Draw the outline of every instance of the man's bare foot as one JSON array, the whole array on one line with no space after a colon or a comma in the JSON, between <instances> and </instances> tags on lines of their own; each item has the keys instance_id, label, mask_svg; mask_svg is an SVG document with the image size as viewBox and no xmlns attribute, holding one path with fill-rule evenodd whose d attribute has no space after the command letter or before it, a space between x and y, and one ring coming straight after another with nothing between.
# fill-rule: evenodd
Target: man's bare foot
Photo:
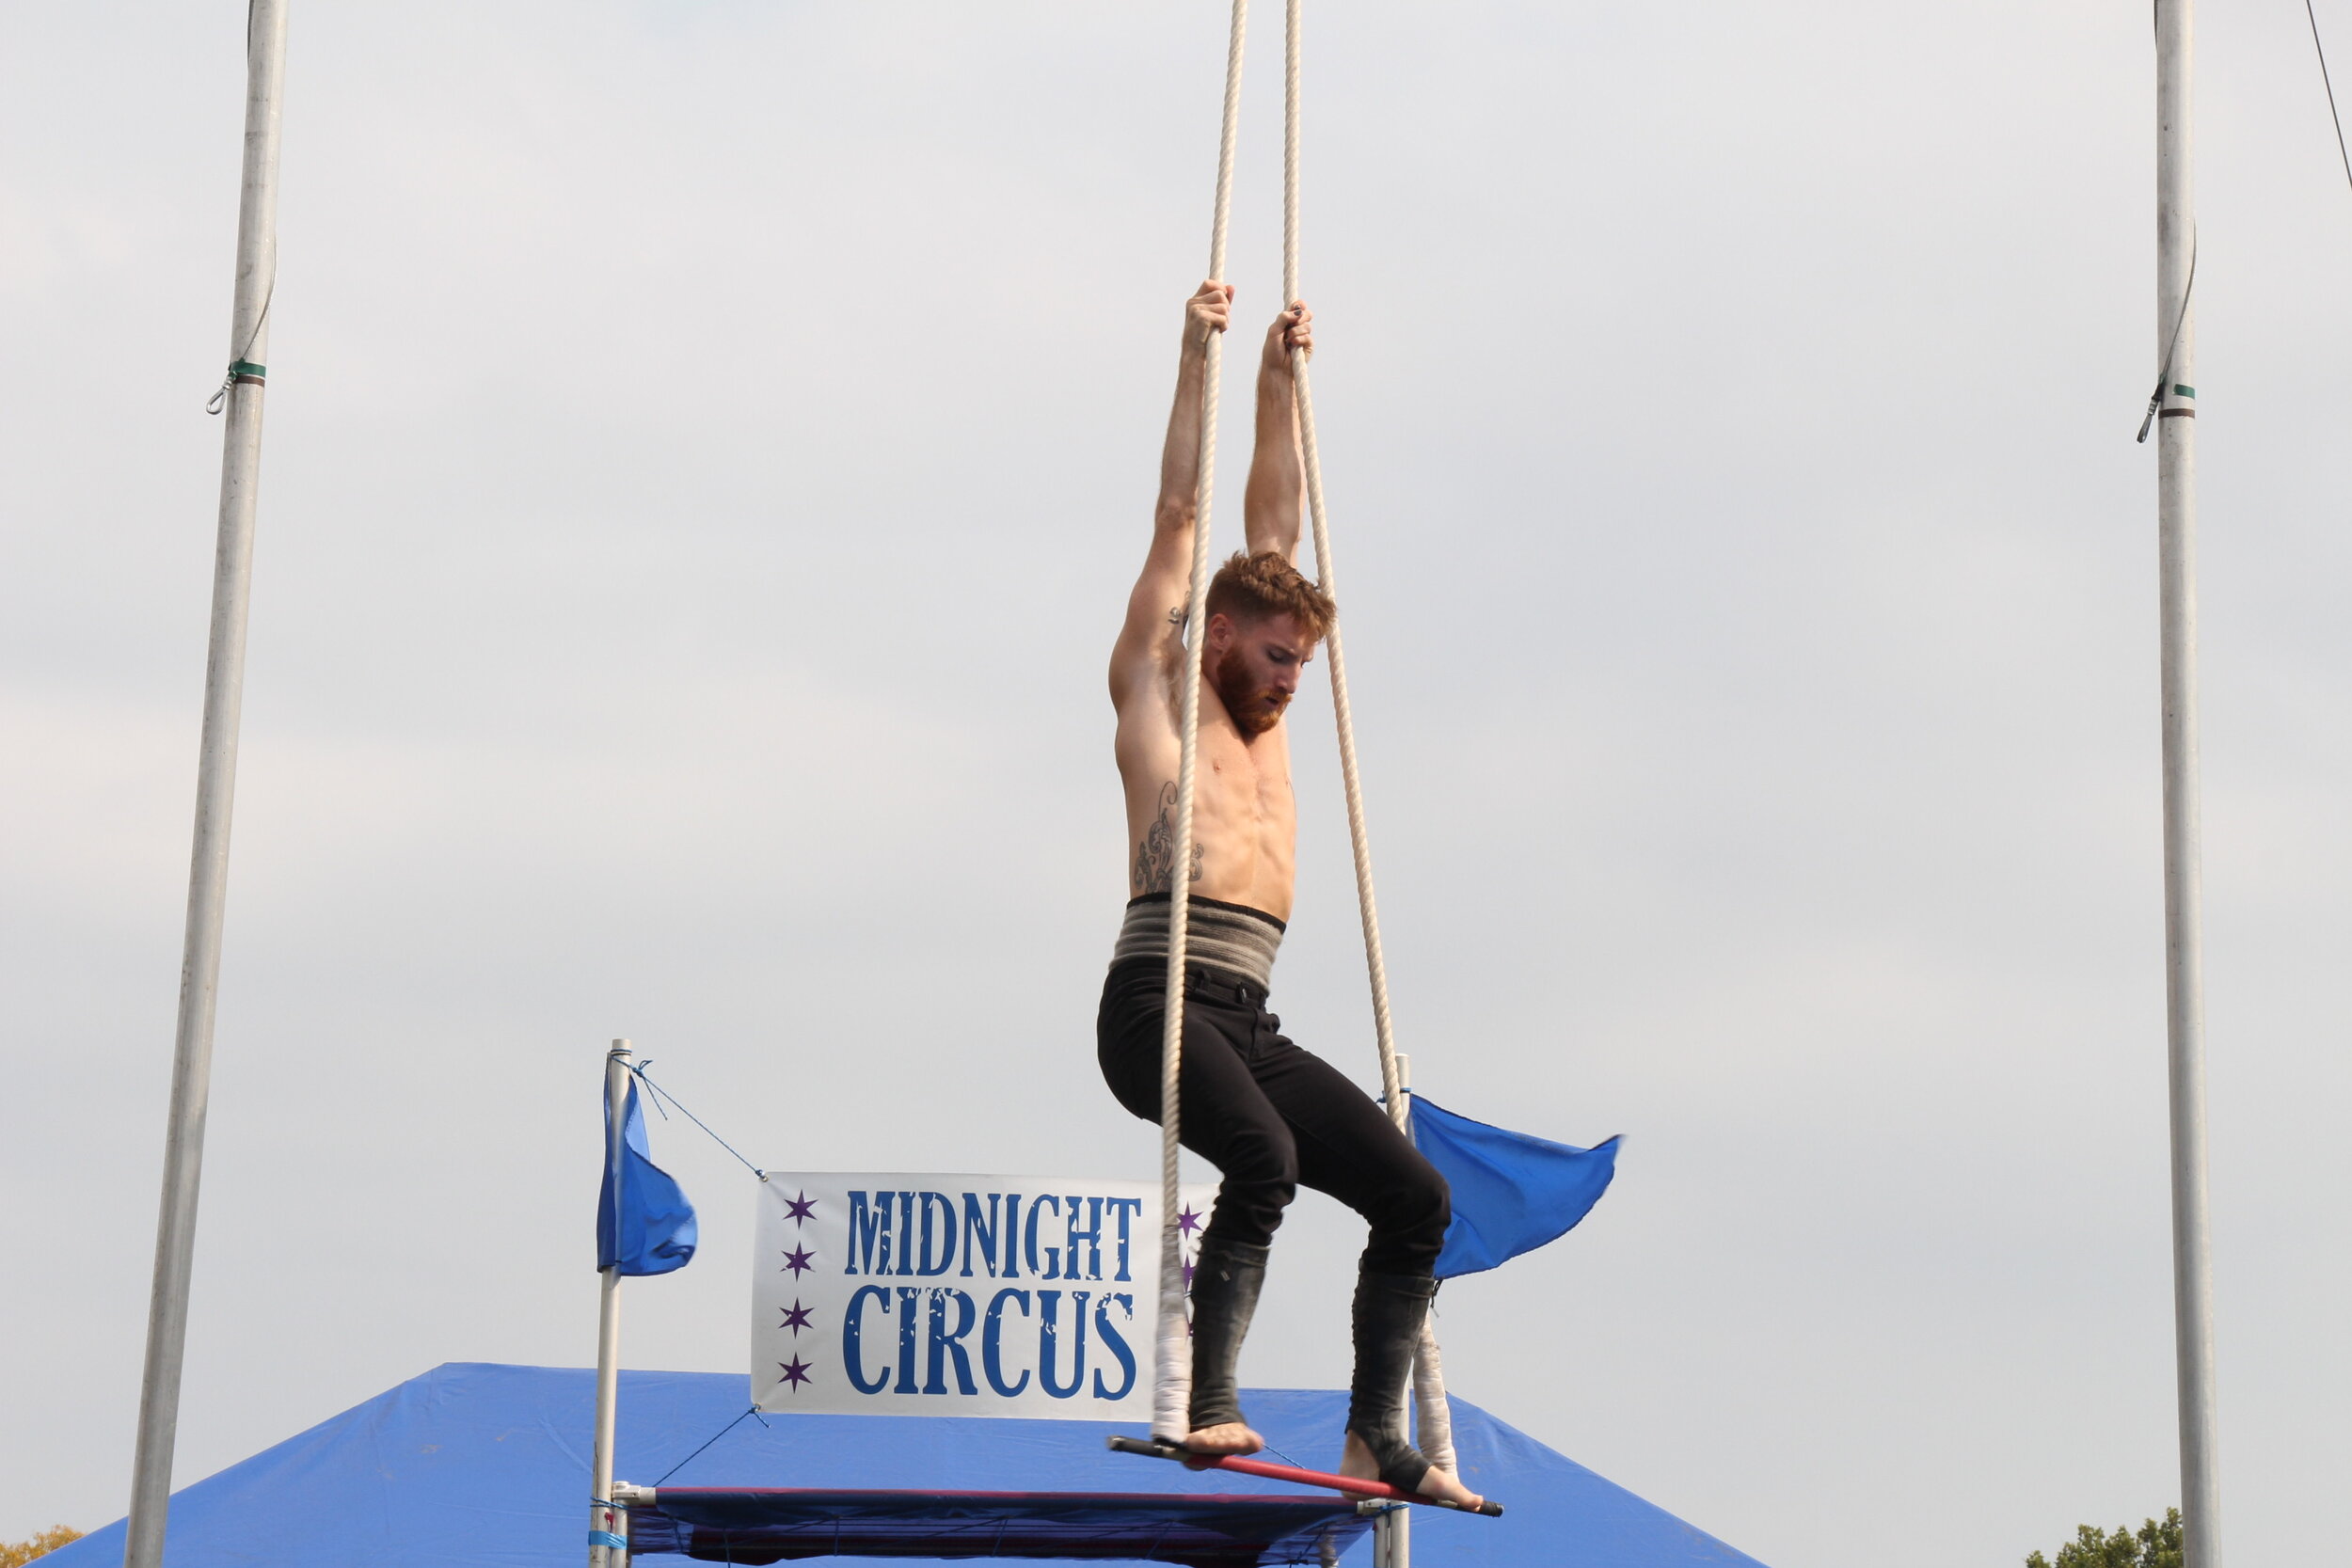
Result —
<instances>
[{"instance_id":1,"label":"man's bare foot","mask_svg":"<svg viewBox=\"0 0 2352 1568\"><path fill-rule=\"evenodd\" d=\"M1468 1490L1451 1472L1433 1466L1425 1474L1417 1489L1423 1496L1454 1503L1466 1509L1476 1509L1483 1501L1483 1497ZM1337 1474L1357 1479L1379 1480L1379 1467L1371 1450L1355 1433L1351 1432L1345 1435L1343 1459Z\"/></svg>"},{"instance_id":2,"label":"man's bare foot","mask_svg":"<svg viewBox=\"0 0 2352 1568\"><path fill-rule=\"evenodd\" d=\"M1183 1447L1195 1453L1220 1455L1248 1454L1257 1452L1265 1446L1261 1435L1242 1422L1230 1422L1194 1430L1184 1438Z\"/></svg>"}]
</instances>

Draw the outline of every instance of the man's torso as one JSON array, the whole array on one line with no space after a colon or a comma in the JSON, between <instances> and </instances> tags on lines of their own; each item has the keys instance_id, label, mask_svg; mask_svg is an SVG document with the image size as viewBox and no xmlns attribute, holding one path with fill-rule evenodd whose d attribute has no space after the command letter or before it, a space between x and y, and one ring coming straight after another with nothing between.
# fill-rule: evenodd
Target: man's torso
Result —
<instances>
[{"instance_id":1,"label":"man's torso","mask_svg":"<svg viewBox=\"0 0 2352 1568\"><path fill-rule=\"evenodd\" d=\"M1294 896L1295 807L1290 774L1286 722L1280 722L1253 740L1243 739L1212 685L1202 683L1194 821L1195 874L1187 885L1191 894L1242 905L1287 921ZM1169 890L1181 751L1179 675L1168 679L1141 681L1120 709L1116 751L1124 787L1128 828L1129 895Z\"/></svg>"}]
</instances>

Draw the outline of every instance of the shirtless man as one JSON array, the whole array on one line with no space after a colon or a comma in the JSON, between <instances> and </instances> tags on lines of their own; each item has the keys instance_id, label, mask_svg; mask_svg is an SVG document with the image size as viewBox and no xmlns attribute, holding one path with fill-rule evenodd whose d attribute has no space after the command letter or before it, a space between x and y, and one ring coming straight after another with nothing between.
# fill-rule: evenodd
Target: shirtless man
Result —
<instances>
[{"instance_id":1,"label":"shirtless man","mask_svg":"<svg viewBox=\"0 0 2352 1568\"><path fill-rule=\"evenodd\" d=\"M1192 1280L1193 1346L1189 1449L1218 1454L1253 1452L1263 1446L1238 1408L1236 1365L1281 1214L1300 1183L1340 1198L1371 1224L1353 1308L1355 1367L1341 1471L1474 1506L1479 1499L1413 1449L1405 1425L1406 1390L1451 1212L1447 1183L1373 1101L1337 1070L1284 1037L1267 1006L1269 975L1293 902L1295 816L1284 713L1334 613L1330 600L1294 565L1303 507L1290 347L1311 349L1310 312L1295 303L1267 331L1257 381L1256 446L1244 500L1248 551L1227 561L1209 587L1203 652L1180 1104L1183 1144L1217 1166L1223 1179ZM1109 689L1118 715L1116 753L1126 798L1130 898L1097 1018L1098 1056L1110 1089L1133 1115L1158 1121L1185 612L1194 534L1205 341L1229 326L1232 289L1210 282L1188 301L1177 388L1167 434L1152 542L1111 657Z\"/></svg>"}]
</instances>

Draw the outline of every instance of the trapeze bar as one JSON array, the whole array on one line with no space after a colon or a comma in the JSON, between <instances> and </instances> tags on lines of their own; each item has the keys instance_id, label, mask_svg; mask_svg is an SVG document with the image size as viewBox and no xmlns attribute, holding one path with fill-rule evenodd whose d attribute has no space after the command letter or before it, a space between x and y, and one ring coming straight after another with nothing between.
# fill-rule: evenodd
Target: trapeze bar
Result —
<instances>
[{"instance_id":1,"label":"trapeze bar","mask_svg":"<svg viewBox=\"0 0 2352 1568\"><path fill-rule=\"evenodd\" d=\"M1491 1517L1502 1516L1503 1506L1488 1499L1471 1510L1454 1502L1401 1489L1375 1480L1348 1477L1234 1455L1201 1455L1173 1444L1115 1435L1105 1440L1113 1451L1179 1462L1193 1469L1216 1468L1335 1490L1351 1495L1470 1513Z\"/></svg>"}]
</instances>

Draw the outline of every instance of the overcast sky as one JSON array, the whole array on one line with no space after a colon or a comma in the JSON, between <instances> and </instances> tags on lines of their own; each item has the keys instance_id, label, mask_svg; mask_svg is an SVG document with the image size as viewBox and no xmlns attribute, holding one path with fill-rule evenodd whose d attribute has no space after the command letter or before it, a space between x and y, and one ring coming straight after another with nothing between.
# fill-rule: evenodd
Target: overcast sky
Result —
<instances>
[{"instance_id":1,"label":"overcast sky","mask_svg":"<svg viewBox=\"0 0 2352 1568\"><path fill-rule=\"evenodd\" d=\"M2175 1502L2161 995L2153 450L2131 442L2153 372L2153 63L2146 7L2072 0L1351 4L1316 7L1310 64L1308 295L1320 312L1317 390L1399 1029L1421 1086L1450 1108L1579 1144L1627 1134L1616 1188L1563 1243L1445 1292L1439 1326L1459 1393L1777 1568L1995 1565ZM292 28L265 463L229 939L179 1476L192 1481L445 1359L590 1364L599 1054L628 1035L690 1106L774 1166L1152 1174L1156 1140L1099 1083L1090 1022L1124 883L1103 663L1145 540L1182 301L1203 269L1224 11L1212 2L804 5L796 0L297 0ZM12 1093L0 1154L0 1538L118 1516L127 1483L181 932L220 431L200 410L225 362L243 77L241 6L86 0L0 20L0 974ZM2349 828L2352 214L2298 4L2207 6L2200 71L2200 405L2212 1101L2225 1538L2239 1562L2319 1560L2351 1458ZM1327 713L1315 688L1297 704L1301 886L1276 1000L1295 1038L1375 1079ZM731 1371L743 1366L750 1179L697 1135L657 1123L657 1149L703 1206L702 1258L629 1293L628 1363ZM1263 1385L1343 1383L1349 1218L1311 1197L1294 1211L1244 1374ZM1251 338L1277 303L1279 8L1255 35L1232 270ZM1235 540L1244 422L1232 421L1220 538ZM2319 7L2352 65L2352 0Z\"/></svg>"}]
</instances>

